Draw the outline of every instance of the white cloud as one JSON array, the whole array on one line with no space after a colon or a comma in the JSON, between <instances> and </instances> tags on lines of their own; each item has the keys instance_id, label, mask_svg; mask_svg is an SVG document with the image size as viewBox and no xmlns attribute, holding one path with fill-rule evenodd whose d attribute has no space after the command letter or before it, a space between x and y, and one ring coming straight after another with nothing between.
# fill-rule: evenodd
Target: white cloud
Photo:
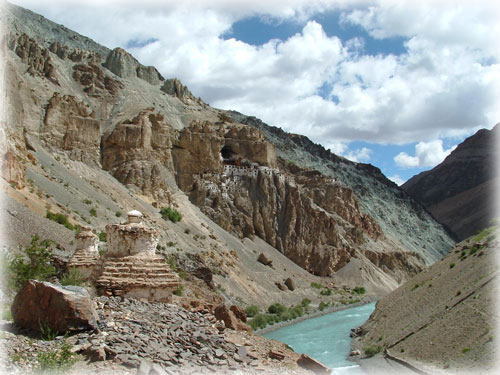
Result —
<instances>
[{"instance_id":1,"label":"white cloud","mask_svg":"<svg viewBox=\"0 0 500 375\"><path fill-rule=\"evenodd\" d=\"M368 148L364 147L363 148L350 151L346 154L342 155L351 161L358 162L368 162L370 159L372 152L372 150Z\"/></svg>"},{"instance_id":2,"label":"white cloud","mask_svg":"<svg viewBox=\"0 0 500 375\"><path fill-rule=\"evenodd\" d=\"M419 142L415 147L415 156L411 156L404 152L400 153L394 157L394 160L397 165L408 168L425 167L433 167L442 162L456 147L456 145L445 150L443 148L443 143L440 139L427 142Z\"/></svg>"},{"instance_id":3,"label":"white cloud","mask_svg":"<svg viewBox=\"0 0 500 375\"><path fill-rule=\"evenodd\" d=\"M384 143L428 142L433 139L472 134L477 128L493 126L500 118L500 66L497 62L500 58L496 37L500 31L497 5L490 1L458 2L452 0L403 2L394 0L328 1L279 0L275 1L147 1L80 2L41 3L30 0L17 1L110 47L125 46L132 40L158 40L143 47L129 49L143 64L156 66L165 77L178 77L197 95L215 107L237 110L289 131L304 134L323 145L346 144L355 140ZM336 37L328 37L321 26L309 17L317 11L334 8L343 11L344 22L361 26L376 38L399 36L407 38L405 55L362 55L362 40L342 41ZM234 22L248 16L268 17L275 20L292 20L303 26L301 32L284 41L274 40L257 47L233 39L225 40ZM331 94L338 98L337 104L316 94L326 82L331 89ZM408 165L419 162L408 156L404 162Z\"/></svg>"},{"instance_id":4,"label":"white cloud","mask_svg":"<svg viewBox=\"0 0 500 375\"><path fill-rule=\"evenodd\" d=\"M406 181L398 175L394 175L389 177L388 178L399 186L403 185Z\"/></svg>"}]
</instances>

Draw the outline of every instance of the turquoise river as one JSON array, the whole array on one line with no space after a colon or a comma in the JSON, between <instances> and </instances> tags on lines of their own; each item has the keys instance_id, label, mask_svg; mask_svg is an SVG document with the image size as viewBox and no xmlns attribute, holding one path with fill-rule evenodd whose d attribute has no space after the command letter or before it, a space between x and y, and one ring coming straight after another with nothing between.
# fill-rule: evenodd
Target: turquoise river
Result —
<instances>
[{"instance_id":1,"label":"turquoise river","mask_svg":"<svg viewBox=\"0 0 500 375\"><path fill-rule=\"evenodd\" d=\"M268 338L278 340L290 346L298 353L306 353L331 368L336 370L335 373L350 374L354 374L359 373L359 368L357 364L347 360L350 350L351 343L350 330L363 324L368 318L375 308L375 302L331 313L321 316L305 320L292 325L280 328L263 335Z\"/></svg>"}]
</instances>

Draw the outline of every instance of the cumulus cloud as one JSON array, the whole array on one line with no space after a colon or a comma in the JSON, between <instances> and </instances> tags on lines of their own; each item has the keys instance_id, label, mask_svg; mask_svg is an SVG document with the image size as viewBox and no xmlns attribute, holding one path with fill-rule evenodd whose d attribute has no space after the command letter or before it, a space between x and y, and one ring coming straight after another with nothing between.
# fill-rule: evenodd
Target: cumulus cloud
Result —
<instances>
[{"instance_id":1,"label":"cumulus cloud","mask_svg":"<svg viewBox=\"0 0 500 375\"><path fill-rule=\"evenodd\" d=\"M364 148L352 150L345 154L343 156L352 161L357 162L368 162L370 159L372 152L372 150L366 147L362 147Z\"/></svg>"},{"instance_id":2,"label":"cumulus cloud","mask_svg":"<svg viewBox=\"0 0 500 375\"><path fill-rule=\"evenodd\" d=\"M433 167L442 162L456 147L456 145L447 149L443 149L443 143L440 139L427 142L419 142L415 147L415 155L411 156L404 152L400 153L394 157L395 163L399 166L407 168L426 167Z\"/></svg>"},{"instance_id":3,"label":"cumulus cloud","mask_svg":"<svg viewBox=\"0 0 500 375\"><path fill-rule=\"evenodd\" d=\"M478 128L493 126L500 118L500 68L496 37L500 31L497 5L490 1L463 2L457 5L454 1L422 1L404 2L392 0L326 1L279 0L275 1L144 1L82 2L78 4L62 1L44 4L30 0L16 0L25 5L112 48L116 46L127 47L143 64L156 66L164 76L180 78L196 95L215 107L235 110L258 117L268 123L292 132L304 134L327 147L334 144L337 150L355 140L401 144L471 134ZM397 36L405 38L406 53L396 56L388 54L370 55L363 54L363 39L341 40L335 36L328 36L313 16L319 12L334 9L342 13L343 24L359 26L378 39ZM272 40L261 46L254 46L235 39L225 39L235 22L249 16L267 17L276 22L287 20L302 25L302 30L286 40ZM417 163L412 157L403 155L398 160L409 165ZM324 85L332 90L325 98L317 94Z\"/></svg>"},{"instance_id":4,"label":"cumulus cloud","mask_svg":"<svg viewBox=\"0 0 500 375\"><path fill-rule=\"evenodd\" d=\"M389 177L388 178L399 186L403 185L406 181L398 175L397 174Z\"/></svg>"}]
</instances>

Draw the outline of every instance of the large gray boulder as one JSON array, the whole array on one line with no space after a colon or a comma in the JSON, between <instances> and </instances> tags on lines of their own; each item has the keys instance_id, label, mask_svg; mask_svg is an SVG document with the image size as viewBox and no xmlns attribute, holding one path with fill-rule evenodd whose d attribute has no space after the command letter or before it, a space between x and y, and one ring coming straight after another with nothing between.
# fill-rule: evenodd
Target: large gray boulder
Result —
<instances>
[{"instance_id":1,"label":"large gray boulder","mask_svg":"<svg viewBox=\"0 0 500 375\"><path fill-rule=\"evenodd\" d=\"M25 287L15 296L11 309L12 315L15 323L19 326L41 332L41 325L49 328L53 332L64 333L70 331L90 330L97 328L98 315L94 308L89 294L84 288L73 286L58 286L48 282L42 282L34 280L29 280Z\"/></svg>"}]
</instances>

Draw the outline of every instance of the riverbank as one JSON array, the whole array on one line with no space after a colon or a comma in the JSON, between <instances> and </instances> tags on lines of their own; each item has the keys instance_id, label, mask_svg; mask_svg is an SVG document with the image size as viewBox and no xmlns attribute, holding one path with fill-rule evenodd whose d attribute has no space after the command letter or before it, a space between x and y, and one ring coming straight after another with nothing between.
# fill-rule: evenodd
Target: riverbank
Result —
<instances>
[{"instance_id":1,"label":"riverbank","mask_svg":"<svg viewBox=\"0 0 500 375\"><path fill-rule=\"evenodd\" d=\"M379 299L375 296L367 296L365 299L359 302L351 304L332 306L327 307L322 310L317 310L315 311L292 320L284 321L277 323L255 331L253 332L256 334L262 335L276 330L283 327L292 325L305 320L344 310L360 306L374 302Z\"/></svg>"}]
</instances>

